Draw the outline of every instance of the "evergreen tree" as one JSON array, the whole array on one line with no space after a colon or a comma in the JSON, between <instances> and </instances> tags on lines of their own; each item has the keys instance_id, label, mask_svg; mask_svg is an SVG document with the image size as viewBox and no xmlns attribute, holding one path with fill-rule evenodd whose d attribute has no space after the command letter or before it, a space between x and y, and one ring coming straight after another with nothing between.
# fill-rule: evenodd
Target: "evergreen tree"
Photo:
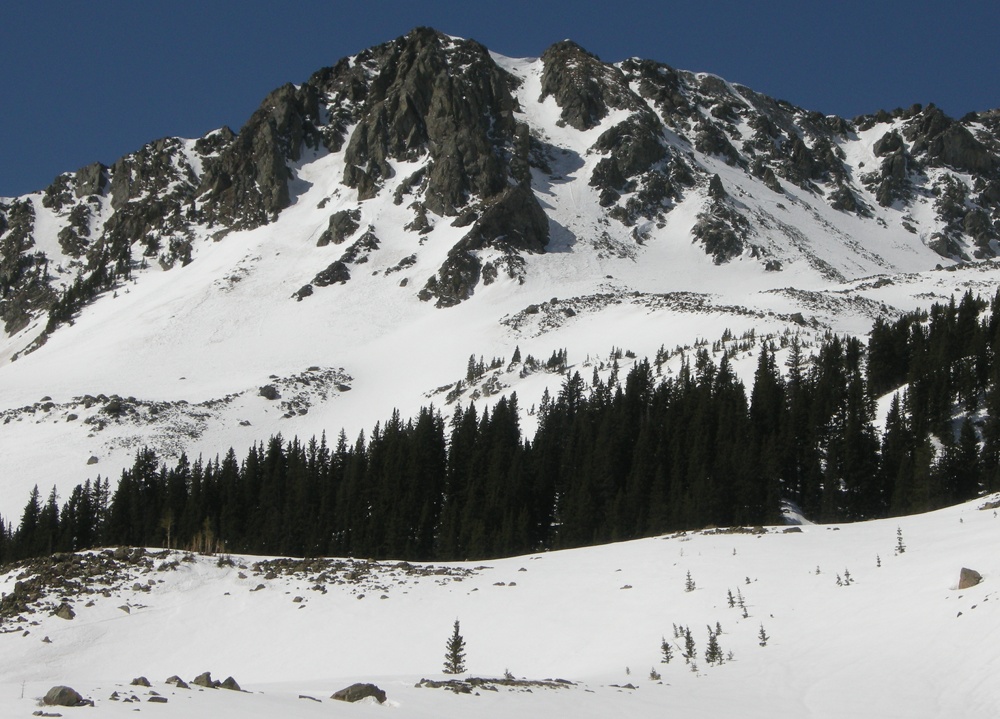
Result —
<instances>
[{"instance_id":1,"label":"evergreen tree","mask_svg":"<svg viewBox=\"0 0 1000 719\"><path fill-rule=\"evenodd\" d=\"M685 627L683 634L684 636L685 647L682 655L684 658L686 663L691 664L695 656L695 643L689 627Z\"/></svg>"},{"instance_id":2,"label":"evergreen tree","mask_svg":"<svg viewBox=\"0 0 1000 719\"><path fill-rule=\"evenodd\" d=\"M39 491L36 484L30 493L29 500L22 513L20 524L13 537L14 550L12 553L14 558L23 558L39 555L41 551L39 537L39 520L41 512L41 507Z\"/></svg>"},{"instance_id":3,"label":"evergreen tree","mask_svg":"<svg viewBox=\"0 0 1000 719\"><path fill-rule=\"evenodd\" d=\"M723 660L723 654L719 644L717 636L710 626L708 629L708 642L705 653L705 662L710 665L715 664L722 664Z\"/></svg>"},{"instance_id":4,"label":"evergreen tree","mask_svg":"<svg viewBox=\"0 0 1000 719\"><path fill-rule=\"evenodd\" d=\"M673 657L673 650L669 642L665 638L661 638L661 663L669 664Z\"/></svg>"},{"instance_id":5,"label":"evergreen tree","mask_svg":"<svg viewBox=\"0 0 1000 719\"><path fill-rule=\"evenodd\" d=\"M447 674L460 674L466 671L465 660L465 641L460 632L460 621L456 619L453 626L453 633L449 638L446 645L446 651L443 672Z\"/></svg>"}]
</instances>

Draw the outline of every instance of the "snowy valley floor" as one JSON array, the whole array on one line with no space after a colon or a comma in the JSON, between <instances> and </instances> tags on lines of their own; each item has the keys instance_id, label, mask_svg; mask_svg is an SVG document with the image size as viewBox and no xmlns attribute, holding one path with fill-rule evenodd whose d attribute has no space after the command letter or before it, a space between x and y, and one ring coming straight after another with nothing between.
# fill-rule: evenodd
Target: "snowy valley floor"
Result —
<instances>
[{"instance_id":1,"label":"snowy valley floor","mask_svg":"<svg viewBox=\"0 0 1000 719\"><path fill-rule=\"evenodd\" d=\"M89 595L58 588L33 603L36 611L2 619L0 639L0 717L27 717L38 711L84 716L226 717L398 716L403 717L661 717L668 714L719 717L994 717L1000 709L1000 689L993 672L1000 658L999 516L984 506L989 498L924 515L849 525L766 528L763 532L711 530L590 548L463 564L421 565L356 560L268 561L253 557L148 553L136 562L104 554L104 573L92 576ZM466 695L415 685L423 678L440 680L446 644L456 618L466 641L468 676L569 680L562 688L499 687ZM388 694L386 704L334 702L329 695L355 682L374 682ZM94 702L95 708L39 707L39 698L57 684L69 685ZM234 676L244 691L177 687L164 681L174 674L189 682L207 670L217 679ZM673 625L689 626L697 646L696 672L681 659ZM709 626L719 624L721 649L732 659L714 667L704 661ZM957 590L962 566L982 573L981 585ZM10 595L19 579L17 571L0 576L0 592ZM660 663L663 637L675 644L673 661ZM76 616L67 620L52 613L64 600ZM728 594L743 598L747 612L729 605ZM149 677L151 688L129 685L138 676ZM152 690L168 702L149 703ZM761 625L770 639L760 647ZM685 587L689 571L695 589Z\"/></svg>"}]
</instances>

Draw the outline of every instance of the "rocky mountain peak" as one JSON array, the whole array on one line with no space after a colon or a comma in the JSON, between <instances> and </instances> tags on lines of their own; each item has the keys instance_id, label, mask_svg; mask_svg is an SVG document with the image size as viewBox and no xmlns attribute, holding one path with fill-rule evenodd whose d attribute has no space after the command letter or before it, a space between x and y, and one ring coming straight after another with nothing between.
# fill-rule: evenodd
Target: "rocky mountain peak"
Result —
<instances>
[{"instance_id":1,"label":"rocky mountain peak","mask_svg":"<svg viewBox=\"0 0 1000 719\"><path fill-rule=\"evenodd\" d=\"M412 183L425 182L423 206L438 215L455 216L472 196L492 197L504 189L509 175L504 156L514 142L516 102L511 94L518 81L496 65L485 48L474 41L456 40L426 28L419 28L403 38L375 49L370 56L371 82L358 123L347 145L344 184L357 189L360 200L375 197L383 182L394 174L390 161L414 162L426 155L429 161Z\"/></svg>"},{"instance_id":2,"label":"rocky mountain peak","mask_svg":"<svg viewBox=\"0 0 1000 719\"><path fill-rule=\"evenodd\" d=\"M305 245L341 248L342 257L326 257L285 295L302 299L352 288L368 260L382 268L374 273L437 307L454 306L502 277L526 283L536 256L550 250L555 234L562 249L636 261L651 242L695 241L713 265L745 260L771 269L802 260L824 277L844 277L824 256L840 239L808 246L802 238L851 236L854 243L888 228L907 234L892 241L932 249L948 261L993 257L1000 241L1000 117L994 110L953 119L931 104L847 119L806 110L708 74L688 72L638 57L610 65L570 40L553 44L536 60L515 61L492 55L482 44L422 28L319 70L301 85L286 84L269 93L237 134L224 127L194 141L164 137L106 166L96 163L59 177L37 198L19 198L0 207L0 318L13 335L47 313L46 332L70 320L86 303L151 265L166 269L195 261L197 244L280 221L309 183L299 181L315 162L337 155L335 188L317 203L315 228ZM875 247L861 263L871 270L891 265ZM803 208L805 220L786 218L789 206ZM394 206L392 224L382 218L387 202ZM446 234L448 247L424 251Z\"/></svg>"},{"instance_id":3,"label":"rocky mountain peak","mask_svg":"<svg viewBox=\"0 0 1000 719\"><path fill-rule=\"evenodd\" d=\"M542 91L539 101L552 96L561 109L561 120L577 130L586 130L596 126L608 113L610 109L638 109L639 105L628 87L626 78L618 68L605 64L595 55L588 52L573 41L565 40L552 45L540 56L544 67L541 83Z\"/></svg>"}]
</instances>

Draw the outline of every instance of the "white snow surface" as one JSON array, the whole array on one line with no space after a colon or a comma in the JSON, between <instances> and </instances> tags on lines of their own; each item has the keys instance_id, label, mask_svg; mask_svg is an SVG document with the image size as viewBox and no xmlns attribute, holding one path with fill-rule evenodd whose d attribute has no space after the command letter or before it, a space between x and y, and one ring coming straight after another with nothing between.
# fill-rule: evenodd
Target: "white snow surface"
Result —
<instances>
[{"instance_id":1,"label":"white snow surface","mask_svg":"<svg viewBox=\"0 0 1000 719\"><path fill-rule=\"evenodd\" d=\"M1000 658L1000 594L997 589L1000 518L979 501L923 515L847 525L767 528L756 533L694 532L596 547L472 563L437 565L441 573L415 576L386 561L358 582L327 582L319 592L311 575L264 577L252 567L259 558L234 556L229 567L214 556L171 554L156 558L154 568L179 559L176 570L132 570L114 591L68 598L77 616L69 621L44 612L4 625L0 640L0 717L29 716L51 685L69 685L95 702L95 709L61 709L64 716L131 716L134 709L156 716L184 718L358 716L436 717L661 717L667 715L722 717L996 717L1000 694L993 672ZM446 641L457 618L466 647L467 676L566 679L574 684L560 688L482 690L473 695L415 686L421 678L441 680ZM696 672L675 652L670 664L661 664L661 637L676 645L673 624L689 626L696 643ZM330 694L355 682L373 682L387 692L388 702L352 705L329 700ZM206 670L217 680L233 675L244 691L176 687L164 681L175 674L188 681ZM718 667L704 662L708 629L719 623L721 651L733 656ZM978 570L985 580L971 589L956 589L962 566ZM743 597L748 615L728 606L727 593ZM12 591L17 570L0 577L0 592ZM152 688L129 685L138 675L149 678ZM153 690L169 700L164 704L147 703ZM112 692L141 703L112 701ZM761 625L769 638L765 647L758 642ZM150 586L149 591L133 591L132 581ZM896 553L898 530L906 552ZM685 591L688 572L696 588Z\"/></svg>"}]
</instances>

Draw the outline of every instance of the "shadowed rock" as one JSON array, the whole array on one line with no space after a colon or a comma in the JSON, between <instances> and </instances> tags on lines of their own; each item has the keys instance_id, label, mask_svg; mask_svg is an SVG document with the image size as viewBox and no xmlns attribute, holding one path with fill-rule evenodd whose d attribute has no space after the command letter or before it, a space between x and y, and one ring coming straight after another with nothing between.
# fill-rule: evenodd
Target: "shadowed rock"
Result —
<instances>
[{"instance_id":1,"label":"shadowed rock","mask_svg":"<svg viewBox=\"0 0 1000 719\"><path fill-rule=\"evenodd\" d=\"M80 706L92 705L92 702L83 698L80 694L68 686L60 685L53 687L47 692L42 701L44 705L53 706L76 707Z\"/></svg>"},{"instance_id":2,"label":"shadowed rock","mask_svg":"<svg viewBox=\"0 0 1000 719\"><path fill-rule=\"evenodd\" d=\"M334 693L331 698L335 700L350 702L355 702L368 697L374 697L380 704L386 702L386 693L374 684L368 683L357 683Z\"/></svg>"},{"instance_id":3,"label":"shadowed rock","mask_svg":"<svg viewBox=\"0 0 1000 719\"><path fill-rule=\"evenodd\" d=\"M959 589L966 589L977 585L982 582L982 575L975 570L967 568L962 568L960 574Z\"/></svg>"}]
</instances>

